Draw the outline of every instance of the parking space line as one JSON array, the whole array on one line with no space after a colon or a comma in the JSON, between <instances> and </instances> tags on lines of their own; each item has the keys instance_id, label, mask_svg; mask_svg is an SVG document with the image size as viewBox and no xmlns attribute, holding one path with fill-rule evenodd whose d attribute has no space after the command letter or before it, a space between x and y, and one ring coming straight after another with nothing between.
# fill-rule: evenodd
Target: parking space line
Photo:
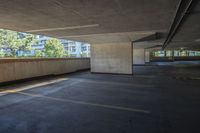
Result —
<instances>
[{"instance_id":1,"label":"parking space line","mask_svg":"<svg viewBox=\"0 0 200 133\"><path fill-rule=\"evenodd\" d=\"M92 106L101 107L111 109L126 111L141 113L143 113L147 114L151 113L151 112L147 110L137 109L125 107L119 106L110 105L95 103L80 101L73 100L67 99L56 98L42 95L37 94L33 94L21 92L14 92L16 93L29 96L34 97L44 98L52 100L60 101L61 102L65 102L77 104Z\"/></svg>"}]
</instances>

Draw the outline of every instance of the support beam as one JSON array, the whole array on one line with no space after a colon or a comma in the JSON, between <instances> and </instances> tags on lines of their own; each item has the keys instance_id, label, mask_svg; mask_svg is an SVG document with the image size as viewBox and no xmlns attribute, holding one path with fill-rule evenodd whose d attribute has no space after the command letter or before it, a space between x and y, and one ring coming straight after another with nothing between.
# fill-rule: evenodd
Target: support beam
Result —
<instances>
[{"instance_id":1,"label":"support beam","mask_svg":"<svg viewBox=\"0 0 200 133\"><path fill-rule=\"evenodd\" d=\"M137 40L133 41L135 43L140 42L153 41L161 39L165 37L166 36L165 33L159 32L155 32L155 33L144 37Z\"/></svg>"},{"instance_id":2,"label":"support beam","mask_svg":"<svg viewBox=\"0 0 200 133\"><path fill-rule=\"evenodd\" d=\"M96 44L92 44L91 47L91 72L100 73L104 73L123 74L133 74L132 63L132 46L131 42L124 42L122 43L112 43Z\"/></svg>"},{"instance_id":3,"label":"support beam","mask_svg":"<svg viewBox=\"0 0 200 133\"><path fill-rule=\"evenodd\" d=\"M194 6L196 2L199 2L196 0L180 0L176 13L174 17L174 19L170 27L170 29L168 33L167 37L162 47L162 49L165 49L167 46L171 41L174 37L176 33L177 32L184 21L186 17L187 16L188 16L191 10Z\"/></svg>"}]
</instances>

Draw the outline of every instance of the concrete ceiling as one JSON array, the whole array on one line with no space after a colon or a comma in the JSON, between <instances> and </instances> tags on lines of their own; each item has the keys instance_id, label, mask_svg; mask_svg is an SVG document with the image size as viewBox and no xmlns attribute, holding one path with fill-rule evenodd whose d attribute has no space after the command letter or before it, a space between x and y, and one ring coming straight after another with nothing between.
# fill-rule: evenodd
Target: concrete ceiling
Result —
<instances>
[{"instance_id":1,"label":"concrete ceiling","mask_svg":"<svg viewBox=\"0 0 200 133\"><path fill-rule=\"evenodd\" d=\"M151 36L157 33L167 34L168 31L173 19L179 0L110 0L0 0L0 28L3 28L12 30L44 35L60 38L88 42L92 44L94 43L98 43L126 41L134 41ZM148 47L157 44L163 43L165 36L161 36L164 38L158 38L154 41L150 40L144 41L146 43L134 43L140 47ZM188 38L194 41L194 39L198 40L200 30L196 29L198 38ZM192 23L194 18L191 17L191 22L185 23L186 27ZM181 36L184 32L176 37L181 40ZM195 25L199 28L198 21ZM185 28L193 32L193 30Z\"/></svg>"}]
</instances>

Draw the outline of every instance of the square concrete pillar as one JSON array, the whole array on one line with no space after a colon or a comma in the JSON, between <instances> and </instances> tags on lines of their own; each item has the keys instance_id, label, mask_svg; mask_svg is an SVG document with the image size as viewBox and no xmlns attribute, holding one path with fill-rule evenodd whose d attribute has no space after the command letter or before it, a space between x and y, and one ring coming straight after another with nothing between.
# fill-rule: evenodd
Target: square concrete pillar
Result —
<instances>
[{"instance_id":1,"label":"square concrete pillar","mask_svg":"<svg viewBox=\"0 0 200 133\"><path fill-rule=\"evenodd\" d=\"M150 61L150 52L147 50L145 50L145 63L149 63Z\"/></svg>"},{"instance_id":2,"label":"square concrete pillar","mask_svg":"<svg viewBox=\"0 0 200 133\"><path fill-rule=\"evenodd\" d=\"M91 47L91 72L102 73L124 74L133 74L132 61L132 46L131 42L125 42L121 43L112 43L96 44L92 44Z\"/></svg>"},{"instance_id":3,"label":"square concrete pillar","mask_svg":"<svg viewBox=\"0 0 200 133\"><path fill-rule=\"evenodd\" d=\"M144 65L145 63L145 50L143 49L139 49L133 48L133 64L136 65Z\"/></svg>"}]
</instances>

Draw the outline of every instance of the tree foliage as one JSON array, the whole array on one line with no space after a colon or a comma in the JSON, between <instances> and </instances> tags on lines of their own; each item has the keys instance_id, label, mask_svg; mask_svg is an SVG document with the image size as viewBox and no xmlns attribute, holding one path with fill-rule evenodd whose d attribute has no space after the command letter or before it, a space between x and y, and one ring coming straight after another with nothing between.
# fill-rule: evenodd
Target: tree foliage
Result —
<instances>
[{"instance_id":1,"label":"tree foliage","mask_svg":"<svg viewBox=\"0 0 200 133\"><path fill-rule=\"evenodd\" d=\"M60 40L56 39L51 39L47 40L45 44L45 48L44 52L47 57L57 57L55 58L65 57L66 55L64 47L61 43Z\"/></svg>"},{"instance_id":2,"label":"tree foliage","mask_svg":"<svg viewBox=\"0 0 200 133\"><path fill-rule=\"evenodd\" d=\"M7 51L6 53L8 54L9 52L9 56L16 57L17 55L17 51L31 51L32 45L36 43L36 37L34 35L28 34L23 33L25 34L23 34L18 32L7 30L0 29L0 49L3 49Z\"/></svg>"},{"instance_id":3,"label":"tree foliage","mask_svg":"<svg viewBox=\"0 0 200 133\"><path fill-rule=\"evenodd\" d=\"M45 56L43 51L41 50L35 50L35 52L34 56L37 57L44 57Z\"/></svg>"},{"instance_id":4,"label":"tree foliage","mask_svg":"<svg viewBox=\"0 0 200 133\"><path fill-rule=\"evenodd\" d=\"M61 57L65 57L68 55L64 48L64 47L60 41L60 40L52 38L48 40L45 42L45 46L43 50L35 49L33 49L33 45L37 45L37 43L38 43L35 35L17 32L8 30L0 29L0 57L14 57L18 56L25 57L23 56L42 57L50 57L54 58L55 57L59 58Z\"/></svg>"},{"instance_id":5,"label":"tree foliage","mask_svg":"<svg viewBox=\"0 0 200 133\"><path fill-rule=\"evenodd\" d=\"M0 50L0 57L5 57L5 52L2 50Z\"/></svg>"}]
</instances>

